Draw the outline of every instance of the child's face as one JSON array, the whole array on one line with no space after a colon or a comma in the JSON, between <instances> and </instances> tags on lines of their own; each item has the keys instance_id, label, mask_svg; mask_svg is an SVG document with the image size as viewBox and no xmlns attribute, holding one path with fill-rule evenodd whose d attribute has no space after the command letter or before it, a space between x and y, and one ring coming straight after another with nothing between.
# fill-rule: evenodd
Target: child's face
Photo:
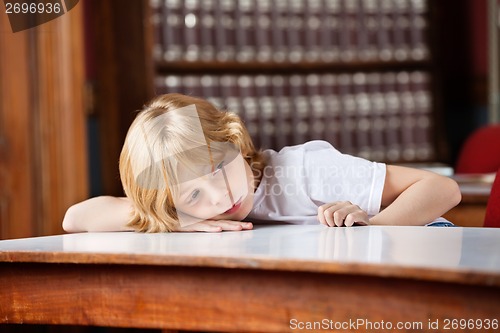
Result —
<instances>
[{"instance_id":1,"label":"child's face","mask_svg":"<svg viewBox=\"0 0 500 333\"><path fill-rule=\"evenodd\" d=\"M237 155L226 158L217 159L210 165L199 168L209 168L208 172L202 172L203 176L197 177L185 170L178 170L182 173L181 177L184 181L179 184L179 193L174 200L176 209L179 216L179 221L182 226L206 220L242 220L249 214L253 206L253 175L249 166L239 152Z\"/></svg>"}]
</instances>

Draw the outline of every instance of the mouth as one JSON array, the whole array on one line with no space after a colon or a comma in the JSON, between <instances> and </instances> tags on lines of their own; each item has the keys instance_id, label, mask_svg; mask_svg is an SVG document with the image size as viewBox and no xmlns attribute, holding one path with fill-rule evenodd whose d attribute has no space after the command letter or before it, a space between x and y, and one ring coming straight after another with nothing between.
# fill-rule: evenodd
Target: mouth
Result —
<instances>
[{"instance_id":1,"label":"mouth","mask_svg":"<svg viewBox=\"0 0 500 333\"><path fill-rule=\"evenodd\" d=\"M224 214L231 214L235 212L240 208L242 203L242 199L240 198L232 207L223 213Z\"/></svg>"}]
</instances>

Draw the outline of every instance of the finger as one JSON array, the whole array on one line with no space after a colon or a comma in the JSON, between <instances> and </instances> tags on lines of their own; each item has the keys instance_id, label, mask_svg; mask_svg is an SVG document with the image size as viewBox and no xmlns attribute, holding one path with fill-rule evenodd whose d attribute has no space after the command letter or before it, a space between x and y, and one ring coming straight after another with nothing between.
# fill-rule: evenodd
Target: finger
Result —
<instances>
[{"instance_id":1,"label":"finger","mask_svg":"<svg viewBox=\"0 0 500 333\"><path fill-rule=\"evenodd\" d=\"M221 228L222 230L231 231L237 231L242 230L242 226L239 224L235 223L231 223L227 221L216 221L209 223L213 226L217 226Z\"/></svg>"},{"instance_id":2,"label":"finger","mask_svg":"<svg viewBox=\"0 0 500 333\"><path fill-rule=\"evenodd\" d=\"M216 233L224 231L223 230L223 228L219 226L205 225L199 230L196 231L211 232Z\"/></svg>"},{"instance_id":3,"label":"finger","mask_svg":"<svg viewBox=\"0 0 500 333\"><path fill-rule=\"evenodd\" d=\"M337 211L339 221L336 220L336 223L341 223L345 226L352 226L354 222L357 222L357 220L363 221L367 221L368 218L366 212L361 209L360 207L349 202L345 202L347 203L342 208Z\"/></svg>"},{"instance_id":4,"label":"finger","mask_svg":"<svg viewBox=\"0 0 500 333\"><path fill-rule=\"evenodd\" d=\"M338 210L345 206L345 202L335 202L330 204L324 205L326 208L323 215L325 220L326 220L326 225L332 227L336 226L335 219L335 215Z\"/></svg>"},{"instance_id":5,"label":"finger","mask_svg":"<svg viewBox=\"0 0 500 333\"><path fill-rule=\"evenodd\" d=\"M365 211L364 211L359 208L359 209L355 211L348 214L344 222L345 227L346 226L351 226L355 224L368 224L368 217Z\"/></svg>"},{"instance_id":6,"label":"finger","mask_svg":"<svg viewBox=\"0 0 500 333\"><path fill-rule=\"evenodd\" d=\"M320 219L320 223L323 219L324 220L323 224L333 227L334 226L343 226L345 217L348 215L349 211L348 209L353 206L351 202L345 201L341 202L335 202L323 205L319 207L318 215L318 219Z\"/></svg>"},{"instance_id":7,"label":"finger","mask_svg":"<svg viewBox=\"0 0 500 333\"><path fill-rule=\"evenodd\" d=\"M329 226L325 218L325 211L330 205L331 204L326 204L318 207L318 212L317 217L321 225L322 224L326 226Z\"/></svg>"},{"instance_id":8,"label":"finger","mask_svg":"<svg viewBox=\"0 0 500 333\"><path fill-rule=\"evenodd\" d=\"M347 227L351 227L357 219L359 219L360 212L358 208L355 206L353 207L347 207L343 213L345 213L345 215L343 219L343 225Z\"/></svg>"},{"instance_id":9,"label":"finger","mask_svg":"<svg viewBox=\"0 0 500 333\"><path fill-rule=\"evenodd\" d=\"M366 226L370 225L369 222L356 222L352 225L357 226Z\"/></svg>"},{"instance_id":10,"label":"finger","mask_svg":"<svg viewBox=\"0 0 500 333\"><path fill-rule=\"evenodd\" d=\"M344 226L349 227L350 227L354 224L355 220L355 214L353 213L349 213L344 220Z\"/></svg>"},{"instance_id":11,"label":"finger","mask_svg":"<svg viewBox=\"0 0 500 333\"><path fill-rule=\"evenodd\" d=\"M333 215L334 222L336 226L344 226L345 224L346 219L349 215L349 214L353 212L353 210L352 206L346 206L348 207L343 207L339 209L337 209Z\"/></svg>"},{"instance_id":12,"label":"finger","mask_svg":"<svg viewBox=\"0 0 500 333\"><path fill-rule=\"evenodd\" d=\"M223 230L222 227L216 225L212 225L207 223L197 223L195 224L186 226L179 229L179 231L184 232L220 232Z\"/></svg>"},{"instance_id":13,"label":"finger","mask_svg":"<svg viewBox=\"0 0 500 333\"><path fill-rule=\"evenodd\" d=\"M325 210L323 216L325 220L327 226L334 227L335 225L333 218L333 215L335 212L336 211L335 206L331 206L326 209Z\"/></svg>"},{"instance_id":14,"label":"finger","mask_svg":"<svg viewBox=\"0 0 500 333\"><path fill-rule=\"evenodd\" d=\"M241 226L242 230L249 230L253 229L253 224L251 222L237 221L239 222L235 222ZM229 222L231 223L235 223L234 221Z\"/></svg>"},{"instance_id":15,"label":"finger","mask_svg":"<svg viewBox=\"0 0 500 333\"><path fill-rule=\"evenodd\" d=\"M219 221L214 221L210 223L211 225L216 226L220 226L223 230L232 231L249 230L253 228L253 224L248 222L237 221L223 220L217 220Z\"/></svg>"},{"instance_id":16,"label":"finger","mask_svg":"<svg viewBox=\"0 0 500 333\"><path fill-rule=\"evenodd\" d=\"M252 230L253 228L253 223L249 222L245 222L241 225L243 225L243 229L246 230Z\"/></svg>"},{"instance_id":17,"label":"finger","mask_svg":"<svg viewBox=\"0 0 500 333\"><path fill-rule=\"evenodd\" d=\"M329 222L331 226L339 226L339 227L343 225L343 221L347 213L345 213L345 208L343 203L337 203L337 204L333 206L328 209L327 219Z\"/></svg>"},{"instance_id":18,"label":"finger","mask_svg":"<svg viewBox=\"0 0 500 333\"><path fill-rule=\"evenodd\" d=\"M333 216L334 224L339 227L343 226L344 224L345 217L349 214L347 213L346 213L342 210L338 210L334 212Z\"/></svg>"}]
</instances>

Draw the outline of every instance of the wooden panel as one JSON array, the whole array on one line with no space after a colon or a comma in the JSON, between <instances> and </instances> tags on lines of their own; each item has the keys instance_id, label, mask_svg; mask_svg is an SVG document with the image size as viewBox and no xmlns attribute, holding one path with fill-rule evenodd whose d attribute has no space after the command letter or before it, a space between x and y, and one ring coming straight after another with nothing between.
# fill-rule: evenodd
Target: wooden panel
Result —
<instances>
[{"instance_id":1,"label":"wooden panel","mask_svg":"<svg viewBox=\"0 0 500 333\"><path fill-rule=\"evenodd\" d=\"M126 133L138 110L154 95L153 88L153 65L151 53L152 33L148 18L149 5L147 1L125 0L91 0L86 2L92 15L91 22L92 26L89 30L92 34L91 39L95 61L96 83L96 114L99 120L100 132L100 146L101 150L103 193L110 195L122 195L122 186L119 178L118 165L119 156Z\"/></svg>"},{"instance_id":2,"label":"wooden panel","mask_svg":"<svg viewBox=\"0 0 500 333\"><path fill-rule=\"evenodd\" d=\"M19 325L0 324L0 332L5 333L78 333L97 333L95 332L104 333L178 333L178 331L160 330L151 330L127 328L94 327L90 326L78 326L56 325L37 325L17 324Z\"/></svg>"},{"instance_id":3,"label":"wooden panel","mask_svg":"<svg viewBox=\"0 0 500 333\"><path fill-rule=\"evenodd\" d=\"M458 226L471 227L483 227L489 195L491 189L491 184L480 179L476 179L476 183L470 180L466 181L467 178L472 179L479 176L470 175L469 177L463 175L455 177L461 189L462 195L462 199L460 203L445 214L444 217Z\"/></svg>"},{"instance_id":4,"label":"wooden panel","mask_svg":"<svg viewBox=\"0 0 500 333\"><path fill-rule=\"evenodd\" d=\"M16 238L58 233L62 233L61 222L65 211L70 205L87 197L87 176L85 122L83 99L83 66L81 6L77 6L73 10L59 18L35 28L16 33L11 32L6 15L1 15L0 54L0 216L0 238Z\"/></svg>"},{"instance_id":5,"label":"wooden panel","mask_svg":"<svg viewBox=\"0 0 500 333\"><path fill-rule=\"evenodd\" d=\"M87 161L84 104L84 84L82 8L81 4L58 19L41 26L36 30L37 55L36 64L38 85L34 86L36 102L38 109L34 121L34 133L40 146L36 151L37 211L40 217L38 235L44 235L62 233L61 222L66 210L70 205L87 198Z\"/></svg>"},{"instance_id":6,"label":"wooden panel","mask_svg":"<svg viewBox=\"0 0 500 333\"><path fill-rule=\"evenodd\" d=\"M5 323L95 325L125 327L164 328L186 330L256 332L292 332L293 320L313 322L325 319L337 322L347 322L359 319L375 322L422 322L422 327L415 327L414 331L433 332L428 326L429 320L438 320L442 324L445 318L496 318L500 304L500 288L423 281L342 274L321 274L301 272L259 271L255 270L167 267L99 265L32 264L2 263L0 267L0 283L3 287L0 291L2 301L0 322ZM357 331L374 331L366 327L357 327Z\"/></svg>"},{"instance_id":7,"label":"wooden panel","mask_svg":"<svg viewBox=\"0 0 500 333\"><path fill-rule=\"evenodd\" d=\"M33 156L31 118L33 109L31 83L33 74L29 71L30 47L29 43L31 32L25 31L12 34L7 15L0 15L0 238L14 238L34 235L34 203L32 193L32 186L34 182L33 169Z\"/></svg>"},{"instance_id":8,"label":"wooden panel","mask_svg":"<svg viewBox=\"0 0 500 333\"><path fill-rule=\"evenodd\" d=\"M470 227L482 227L484 224L484 219L486 211L486 204L473 204L461 203L442 216L455 224L459 226Z\"/></svg>"}]
</instances>

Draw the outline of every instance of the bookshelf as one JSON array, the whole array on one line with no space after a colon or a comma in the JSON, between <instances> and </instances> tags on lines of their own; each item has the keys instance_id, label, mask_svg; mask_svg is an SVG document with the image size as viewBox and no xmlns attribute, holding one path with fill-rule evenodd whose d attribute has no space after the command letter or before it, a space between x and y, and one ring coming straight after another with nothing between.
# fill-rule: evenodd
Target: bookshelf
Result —
<instances>
[{"instance_id":1,"label":"bookshelf","mask_svg":"<svg viewBox=\"0 0 500 333\"><path fill-rule=\"evenodd\" d=\"M258 147L276 149L314 139L328 140L341 151L375 160L393 163L405 162L448 161L443 109L444 103L461 103L462 93L457 94L465 81L452 79L463 65L453 48L449 47L446 53L436 51L441 44L459 43L462 39L449 39L450 33L462 26L453 19L453 1L409 0L217 0L92 0L85 3L92 60L90 80L95 82L95 107L93 114L99 120L102 193L113 195L123 194L116 165L124 138L137 110L154 95L169 92L179 92L207 98L219 106L241 114ZM446 101L442 99L441 87L446 88ZM449 119L457 119L450 112Z\"/></svg>"},{"instance_id":2,"label":"bookshelf","mask_svg":"<svg viewBox=\"0 0 500 333\"><path fill-rule=\"evenodd\" d=\"M327 140L343 152L379 161L393 162L419 162L435 160L439 154L436 134L439 123L434 95L432 48L429 33L432 16L429 0L217 0L150 0L150 19L153 42L151 52L155 66L154 80L155 94L177 92L207 98L220 107L236 112L241 116L256 144L261 147L275 149L316 139Z\"/></svg>"}]
</instances>

